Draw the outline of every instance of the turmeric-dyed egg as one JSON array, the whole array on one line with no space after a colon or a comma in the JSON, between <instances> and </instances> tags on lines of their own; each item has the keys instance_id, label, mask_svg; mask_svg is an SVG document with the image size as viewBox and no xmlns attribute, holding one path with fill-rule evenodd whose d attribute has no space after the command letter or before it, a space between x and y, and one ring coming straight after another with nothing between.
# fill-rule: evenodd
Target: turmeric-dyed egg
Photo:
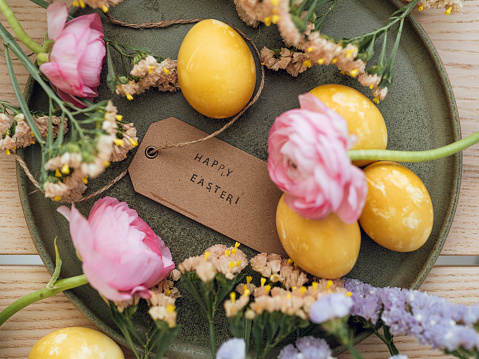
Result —
<instances>
[{"instance_id":1,"label":"turmeric-dyed egg","mask_svg":"<svg viewBox=\"0 0 479 359\"><path fill-rule=\"evenodd\" d=\"M320 99L323 103L343 117L347 121L349 132L357 137L357 141L351 149L386 149L388 140L386 124L382 115L374 103L361 93L354 89L343 85L331 84L327 84L315 88L309 92ZM360 160L352 162L360 168L375 161Z\"/></svg>"},{"instance_id":2,"label":"turmeric-dyed egg","mask_svg":"<svg viewBox=\"0 0 479 359\"><path fill-rule=\"evenodd\" d=\"M221 21L208 19L200 22L191 28L182 42L177 59L177 68L178 78L181 90L188 103L196 110L206 116L219 119L233 116L245 107L254 92L256 77L256 70L253 56L248 46L241 36L232 28Z\"/></svg>"},{"instance_id":3,"label":"turmeric-dyed egg","mask_svg":"<svg viewBox=\"0 0 479 359\"><path fill-rule=\"evenodd\" d=\"M98 331L92 329L80 327L70 327L57 330L50 333L38 341L33 347L27 359L90 359L97 358L120 359L124 359L124 355L121 349L114 341L104 334Z\"/></svg>"},{"instance_id":4,"label":"turmeric-dyed egg","mask_svg":"<svg viewBox=\"0 0 479 359\"><path fill-rule=\"evenodd\" d=\"M354 267L359 254L361 239L360 229L358 223L347 224L342 221L334 213L324 219L318 220L306 219L295 212L286 205L283 194L277 208L276 219L277 231L283 247L289 256L299 267L315 276L327 279L335 279L344 276Z\"/></svg>"},{"instance_id":5,"label":"turmeric-dyed egg","mask_svg":"<svg viewBox=\"0 0 479 359\"><path fill-rule=\"evenodd\" d=\"M371 164L364 169L368 184L368 193L365 205L359 222L364 231L377 243L391 250L402 252L409 252L420 248L427 240L432 230L433 222L433 208L430 196L425 186L418 176L404 166L393 162L382 161Z\"/></svg>"}]
</instances>

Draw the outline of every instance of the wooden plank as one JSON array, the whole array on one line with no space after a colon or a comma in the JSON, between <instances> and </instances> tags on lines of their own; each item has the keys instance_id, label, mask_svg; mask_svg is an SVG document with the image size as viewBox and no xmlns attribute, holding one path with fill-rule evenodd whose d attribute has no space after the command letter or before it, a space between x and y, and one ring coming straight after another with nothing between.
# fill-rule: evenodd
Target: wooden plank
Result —
<instances>
[{"instance_id":1,"label":"wooden plank","mask_svg":"<svg viewBox=\"0 0 479 359\"><path fill-rule=\"evenodd\" d=\"M0 206L3 210L0 216L0 254L35 254L37 253L32 241L23 213L19 197L16 177L15 160L11 157L0 154L0 171L1 175L0 180L1 191L0 202Z\"/></svg>"},{"instance_id":2,"label":"wooden plank","mask_svg":"<svg viewBox=\"0 0 479 359\"><path fill-rule=\"evenodd\" d=\"M71 326L84 326L93 328L89 321L73 306L63 294L59 294L36 303L22 310L0 327L0 359L13 359L26 358L34 343L53 330ZM462 267L458 268L442 267L435 267L421 289L433 294L447 298L455 303L474 304L479 296L479 289L476 285L479 281L479 267ZM38 266L0 266L0 310L20 297L39 289L43 288L49 279L49 275L45 268ZM420 347L412 338L401 336L396 339L399 349L408 354L410 358L435 358L444 357L439 352ZM375 337L371 337L356 346L369 359L389 358L385 345ZM129 351L125 350L128 359L135 358ZM342 359L351 358L346 353L338 357Z\"/></svg>"}]
</instances>

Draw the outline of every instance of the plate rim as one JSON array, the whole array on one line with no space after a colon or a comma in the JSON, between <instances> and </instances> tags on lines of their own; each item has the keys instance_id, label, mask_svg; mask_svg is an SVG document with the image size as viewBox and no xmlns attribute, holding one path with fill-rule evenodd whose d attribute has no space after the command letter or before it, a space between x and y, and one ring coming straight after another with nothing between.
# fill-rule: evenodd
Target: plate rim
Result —
<instances>
[{"instance_id":1,"label":"plate rim","mask_svg":"<svg viewBox=\"0 0 479 359\"><path fill-rule=\"evenodd\" d=\"M458 204L462 179L462 170L463 156L462 152L453 155L455 162L455 171L451 198L447 210L448 214L440 229L436 243L424 264L417 274L409 289L418 289L426 279L440 254L452 225ZM459 114L455 96L445 67L434 44L416 18L412 14L406 18L425 47L437 72L441 74L440 81L447 98L447 104L454 131L452 135L455 141L461 139L461 130ZM41 236L34 222L32 209L28 200L28 194L24 183L30 181L17 160L16 166L17 184L22 208L26 223L34 245L45 266L51 275L55 268L55 264L46 251L39 246ZM129 347L127 341L96 315L71 291L63 292L72 304L93 324L120 344L127 348ZM29 76L24 92L25 99L28 103L31 97L34 84L33 78ZM373 333L367 330L354 337L355 344L365 339ZM333 354L336 355L347 349L341 345L333 350ZM399 0L389 0L397 9L404 5ZM21 158L25 160L23 148L17 151ZM73 15L80 9L71 9L69 15ZM136 349L142 349L138 344Z\"/></svg>"}]
</instances>

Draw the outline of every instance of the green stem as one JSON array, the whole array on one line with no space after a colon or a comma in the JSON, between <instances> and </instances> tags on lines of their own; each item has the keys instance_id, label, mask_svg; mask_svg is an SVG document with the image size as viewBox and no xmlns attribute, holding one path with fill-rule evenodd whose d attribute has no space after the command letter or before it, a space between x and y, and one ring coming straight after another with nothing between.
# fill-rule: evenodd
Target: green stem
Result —
<instances>
[{"instance_id":1,"label":"green stem","mask_svg":"<svg viewBox=\"0 0 479 359\"><path fill-rule=\"evenodd\" d=\"M388 30L399 21L400 21L406 17L414 8L417 4L418 4L419 0L412 0L411 2L402 8L397 11L389 20L393 20L383 27L366 34L356 37L346 39L347 42L351 42L359 40L364 37L376 35L382 32L384 32ZM398 16L394 16L399 13L401 14Z\"/></svg>"},{"instance_id":2,"label":"green stem","mask_svg":"<svg viewBox=\"0 0 479 359\"><path fill-rule=\"evenodd\" d=\"M213 319L210 319L209 322L209 332L210 346L212 354L212 358L214 359L216 356L216 344L215 340L214 323Z\"/></svg>"},{"instance_id":3,"label":"green stem","mask_svg":"<svg viewBox=\"0 0 479 359\"><path fill-rule=\"evenodd\" d=\"M354 359L363 359L363 357L360 353L354 346L352 343L352 341L348 340L346 344L350 352Z\"/></svg>"},{"instance_id":4,"label":"green stem","mask_svg":"<svg viewBox=\"0 0 479 359\"><path fill-rule=\"evenodd\" d=\"M37 141L43 149L44 146L44 140L38 127L35 122L24 97L14 71L12 62L10 57L8 45L4 44L4 53L7 66L8 72L12 85L14 92L26 121L34 135Z\"/></svg>"},{"instance_id":5,"label":"green stem","mask_svg":"<svg viewBox=\"0 0 479 359\"><path fill-rule=\"evenodd\" d=\"M390 339L386 339L385 336L381 335L377 329L375 328L374 327L374 332L377 337L387 346L391 356L399 354L399 352L393 341L392 336ZM383 330L386 332L386 329Z\"/></svg>"},{"instance_id":6,"label":"green stem","mask_svg":"<svg viewBox=\"0 0 479 359\"><path fill-rule=\"evenodd\" d=\"M10 7L5 0L0 0L0 10L4 15L6 19L9 23L12 29L21 41L32 51L37 54L43 51L43 48L30 37L24 30L16 17Z\"/></svg>"},{"instance_id":7,"label":"green stem","mask_svg":"<svg viewBox=\"0 0 479 359\"><path fill-rule=\"evenodd\" d=\"M244 317L243 316L244 326L244 336L246 351L248 354L249 350L250 343L252 324L252 320L247 319Z\"/></svg>"},{"instance_id":8,"label":"green stem","mask_svg":"<svg viewBox=\"0 0 479 359\"><path fill-rule=\"evenodd\" d=\"M16 313L20 310L29 305L33 303L52 296L56 294L64 291L70 289L81 286L88 283L85 275L81 275L69 278L60 280L57 281L52 289L44 288L19 299L10 305L0 312L0 326L7 320Z\"/></svg>"},{"instance_id":9,"label":"green stem","mask_svg":"<svg viewBox=\"0 0 479 359\"><path fill-rule=\"evenodd\" d=\"M384 150L353 150L347 152L352 161L361 160L386 160L402 162L420 162L440 159L455 154L471 146L479 141L479 132L477 132L465 138L445 146L433 150L417 151L406 151Z\"/></svg>"},{"instance_id":10,"label":"green stem","mask_svg":"<svg viewBox=\"0 0 479 359\"><path fill-rule=\"evenodd\" d=\"M387 325L384 325L383 328L384 335L387 342L385 342L388 347L389 350L391 355L393 356L399 354L399 350L397 348L394 343L394 336L391 334L390 329Z\"/></svg>"}]
</instances>

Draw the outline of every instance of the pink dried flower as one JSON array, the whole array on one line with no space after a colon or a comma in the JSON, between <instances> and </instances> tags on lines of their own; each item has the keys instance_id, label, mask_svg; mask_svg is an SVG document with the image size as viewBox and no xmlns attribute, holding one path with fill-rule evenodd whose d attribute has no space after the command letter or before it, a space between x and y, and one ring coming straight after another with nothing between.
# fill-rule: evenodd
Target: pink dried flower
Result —
<instances>
[{"instance_id":1,"label":"pink dried flower","mask_svg":"<svg viewBox=\"0 0 479 359\"><path fill-rule=\"evenodd\" d=\"M49 5L47 10L48 30L48 38L55 41L49 55L49 61L41 65L40 69L50 81L59 96L65 101L70 102L79 107L86 107L76 97L91 99L98 96L97 87L100 82L100 74L106 52L103 31L100 17L97 13L81 16L67 23L68 11L66 4L60 2Z\"/></svg>"},{"instance_id":2,"label":"pink dried flower","mask_svg":"<svg viewBox=\"0 0 479 359\"><path fill-rule=\"evenodd\" d=\"M328 108L313 95L306 94L299 96L301 108L288 111L277 117L270 131L268 142L269 157L268 162L268 169L271 178L285 194L285 203L296 212L302 216L311 219L323 219L331 213L336 213L345 223L353 223L359 218L365 202L367 191L367 184L363 172L358 168L352 165L347 153L353 142L353 137L348 136L347 122L340 116Z\"/></svg>"},{"instance_id":3,"label":"pink dried flower","mask_svg":"<svg viewBox=\"0 0 479 359\"><path fill-rule=\"evenodd\" d=\"M97 201L91 211L87 221L73 205L71 210L64 205L57 210L70 221L70 231L74 245L83 262L83 271L90 284L103 296L109 300L118 301L130 300L135 293L146 299L152 297L149 289L165 278L174 268L170 251L163 242L144 221L140 218L135 210L129 208L127 204L110 197L106 197Z\"/></svg>"}]
</instances>

